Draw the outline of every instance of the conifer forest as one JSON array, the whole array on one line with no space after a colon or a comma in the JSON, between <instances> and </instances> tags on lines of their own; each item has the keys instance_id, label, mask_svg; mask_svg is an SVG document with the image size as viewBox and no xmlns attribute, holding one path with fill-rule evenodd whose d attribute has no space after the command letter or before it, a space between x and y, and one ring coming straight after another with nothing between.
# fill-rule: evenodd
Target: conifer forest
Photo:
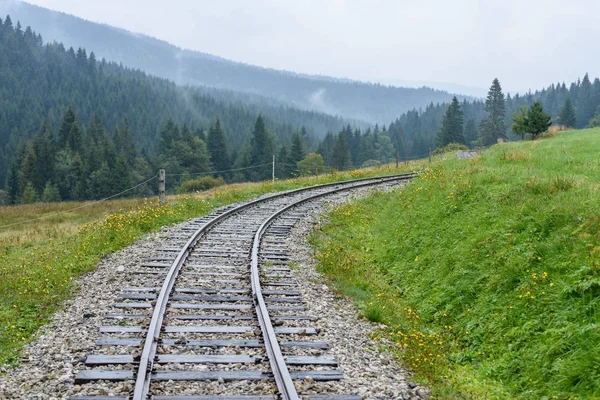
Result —
<instances>
[{"instance_id":1,"label":"conifer forest","mask_svg":"<svg viewBox=\"0 0 600 400\"><path fill-rule=\"evenodd\" d=\"M155 175L159 167L171 174L169 191L176 192L186 180L207 176L233 182L270 179L272 159L274 155L277 179L315 172L314 164L339 170L426 157L431 150L454 143L473 148L489 146L500 140L512 140L542 132L550 122L577 128L600 125L600 79L587 76L573 83L556 82L541 90L520 94L504 94L499 79L493 78L486 100L453 98L449 103L431 102L428 106L403 113L387 123L374 124L268 102L239 101L238 96L211 95L211 91L189 86L178 86L169 81L95 57L93 49L67 48L57 42L47 43L30 27L24 27L7 16L0 23L0 98L0 202L13 204L47 201L101 199L124 190ZM153 194L155 185L142 185L127 195ZM548 118L534 127L539 112ZM307 168L297 164L308 157Z\"/></svg>"}]
</instances>

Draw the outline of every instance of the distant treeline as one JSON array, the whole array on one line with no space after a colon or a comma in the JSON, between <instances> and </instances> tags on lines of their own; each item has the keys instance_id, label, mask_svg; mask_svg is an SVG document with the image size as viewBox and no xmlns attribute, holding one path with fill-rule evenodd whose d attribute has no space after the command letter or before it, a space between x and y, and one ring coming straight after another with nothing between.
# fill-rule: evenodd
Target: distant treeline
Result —
<instances>
[{"instance_id":1,"label":"distant treeline","mask_svg":"<svg viewBox=\"0 0 600 400\"><path fill-rule=\"evenodd\" d=\"M158 168L165 168L170 175L168 189L175 192L183 182L196 182L183 188L203 188L223 182L270 179L272 172L271 163L275 155L277 178L321 172L327 168L341 169L425 157L430 149L456 142L472 147L491 145L500 138L515 139L526 134L532 124L526 123L527 118L540 120L539 127L547 124L546 113L556 123L576 127L600 125L600 113L594 114L600 103L600 80L590 81L588 75L567 87L564 83L522 96L505 96L496 78L485 101L459 101L455 98L450 104L430 104L426 109L407 112L387 127L361 128L330 116L266 104L230 103L222 100L227 92L219 92L220 102L195 88L181 88L167 81L96 59L84 50L65 49L61 44L44 45L41 37L6 18L0 24L0 203L16 204L39 201L100 199L119 192L156 174ZM150 183L129 194L154 194L156 183ZM521 107L534 105L527 111ZM512 128L515 119L518 129Z\"/></svg>"},{"instance_id":2,"label":"distant treeline","mask_svg":"<svg viewBox=\"0 0 600 400\"><path fill-rule=\"evenodd\" d=\"M483 101L460 101L460 109L463 114L463 122L462 131L465 140L464 144L473 147L479 145L489 145L495 142L497 135L486 135L486 120L490 115L490 106L495 109L494 116L501 112L504 132L500 137L515 139L519 136L512 135L511 128L513 122L512 118L524 106L530 107L534 102L539 101L554 123L569 126L575 128L582 128L596 124L593 120L597 109L600 105L600 80L596 77L592 83L587 73L584 78L567 86L565 83L558 83L539 91L522 95L517 94L513 96L502 94L499 82L493 83L487 99ZM428 153L428 148L434 148L439 144L437 138L442 126L442 120L450 104L442 104L431 104L423 110L415 110L405 113L389 125L388 132L396 146L401 158L410 158ZM574 109L574 117L562 122L559 116L565 107ZM498 108L505 109L502 113Z\"/></svg>"},{"instance_id":3,"label":"distant treeline","mask_svg":"<svg viewBox=\"0 0 600 400\"><path fill-rule=\"evenodd\" d=\"M600 126L600 81L597 77L592 84L587 73L583 78L567 87L564 83L553 85L545 89L524 95L504 95L498 79L493 80L486 101L460 101L455 97L450 104L431 104L424 110L415 110L405 113L387 127L370 129L363 133L348 126L336 134L329 133L318 145L318 153L322 155L326 166L345 168L370 165L394 161L398 157L399 161L426 157L429 151L453 142L473 148L489 146L496 143L498 139L515 140L528 134L536 136L539 129L532 124L524 124L523 118L527 118L526 107L532 117L539 115L543 120L547 113L552 123L577 128ZM537 125L543 127L546 122L541 120ZM520 125L513 127L516 120Z\"/></svg>"}]
</instances>

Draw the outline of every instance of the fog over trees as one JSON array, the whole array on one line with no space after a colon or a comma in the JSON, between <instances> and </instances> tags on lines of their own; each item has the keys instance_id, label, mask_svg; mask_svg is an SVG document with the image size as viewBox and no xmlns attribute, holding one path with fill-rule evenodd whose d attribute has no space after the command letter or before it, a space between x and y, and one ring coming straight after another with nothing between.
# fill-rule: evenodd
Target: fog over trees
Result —
<instances>
[{"instance_id":1,"label":"fog over trees","mask_svg":"<svg viewBox=\"0 0 600 400\"><path fill-rule=\"evenodd\" d=\"M511 140L539 135L552 121L577 128L600 125L600 79L591 80L588 75L571 84L557 83L539 91L505 96L499 79L493 78L486 101L453 98L451 103L436 102L398 114L391 123L373 125L282 105L275 100L233 92L213 91L192 87L180 87L171 82L97 58L94 52L81 48L67 48L61 43L44 44L42 36L7 17L0 20L0 96L3 100L0 112L0 202L13 204L40 201L100 199L126 189L154 175L159 168L166 168L172 175L170 190L175 191L184 183L200 176L206 177L200 186L190 184L181 187L210 187L217 178L226 181L264 180L271 177L271 163L275 155L277 178L322 172L325 168L344 169L426 157L430 150L453 142L473 148L493 144L499 139ZM140 186L132 195L151 194L155 188L149 184Z\"/></svg>"}]
</instances>

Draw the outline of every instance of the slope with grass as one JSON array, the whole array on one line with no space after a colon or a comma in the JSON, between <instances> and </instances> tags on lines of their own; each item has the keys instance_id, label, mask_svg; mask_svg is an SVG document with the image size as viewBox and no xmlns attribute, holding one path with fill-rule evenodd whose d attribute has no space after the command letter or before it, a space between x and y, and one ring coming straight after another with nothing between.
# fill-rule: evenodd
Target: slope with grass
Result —
<instances>
[{"instance_id":1,"label":"slope with grass","mask_svg":"<svg viewBox=\"0 0 600 400\"><path fill-rule=\"evenodd\" d=\"M423 381L432 386L438 398L567 399L600 398L600 157L600 129L562 132L550 139L496 145L474 160L457 160L451 155L436 160L426 172L404 189L387 194L381 194L338 208L331 214L329 223L316 231L312 239L317 248L320 268L334 280L342 291L355 297L367 318L385 322L390 328L379 333L391 339L396 353Z\"/></svg>"},{"instance_id":2,"label":"slope with grass","mask_svg":"<svg viewBox=\"0 0 600 400\"><path fill-rule=\"evenodd\" d=\"M387 166L280 181L223 185L205 192L182 196L171 196L163 207L154 200L126 199L95 203L89 203L90 207L82 207L86 203L46 203L9 207L0 207L0 369L4 363L15 365L19 360L18 351L22 346L33 338L37 329L48 320L61 305L64 300L72 296L76 287L76 279L82 274L93 269L101 258L131 244L145 234L156 230L165 225L208 214L217 207L249 199L273 191L280 191L324 183L411 171L422 168L422 162L412 162L399 167ZM22 222L43 216L48 217L29 223Z\"/></svg>"}]
</instances>

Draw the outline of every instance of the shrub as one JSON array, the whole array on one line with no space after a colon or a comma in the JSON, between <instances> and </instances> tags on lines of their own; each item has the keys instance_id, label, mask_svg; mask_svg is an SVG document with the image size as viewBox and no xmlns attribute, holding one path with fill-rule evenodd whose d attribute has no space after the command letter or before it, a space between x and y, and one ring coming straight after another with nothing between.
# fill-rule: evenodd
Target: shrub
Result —
<instances>
[{"instance_id":1,"label":"shrub","mask_svg":"<svg viewBox=\"0 0 600 400\"><path fill-rule=\"evenodd\" d=\"M443 154L447 152L466 151L470 149L465 145L457 143L450 143L445 146L440 148L436 148L434 152L432 153L435 155Z\"/></svg>"},{"instance_id":2,"label":"shrub","mask_svg":"<svg viewBox=\"0 0 600 400\"><path fill-rule=\"evenodd\" d=\"M540 139L545 139L555 137L558 133L562 131L569 130L569 128L563 125L551 125L548 130L540 135Z\"/></svg>"},{"instance_id":3,"label":"shrub","mask_svg":"<svg viewBox=\"0 0 600 400\"><path fill-rule=\"evenodd\" d=\"M183 183L180 188L180 193L187 193L194 192L203 191L219 186L226 184L222 177L214 178L210 176L204 176L197 179L192 180L188 180Z\"/></svg>"},{"instance_id":4,"label":"shrub","mask_svg":"<svg viewBox=\"0 0 600 400\"><path fill-rule=\"evenodd\" d=\"M363 162L362 167L364 168L373 167L377 167L381 165L381 162L378 160L371 159Z\"/></svg>"},{"instance_id":5,"label":"shrub","mask_svg":"<svg viewBox=\"0 0 600 400\"><path fill-rule=\"evenodd\" d=\"M323 157L319 154L315 153L309 153L305 158L297 163L298 169L301 176L317 175L321 173L325 170Z\"/></svg>"}]
</instances>

